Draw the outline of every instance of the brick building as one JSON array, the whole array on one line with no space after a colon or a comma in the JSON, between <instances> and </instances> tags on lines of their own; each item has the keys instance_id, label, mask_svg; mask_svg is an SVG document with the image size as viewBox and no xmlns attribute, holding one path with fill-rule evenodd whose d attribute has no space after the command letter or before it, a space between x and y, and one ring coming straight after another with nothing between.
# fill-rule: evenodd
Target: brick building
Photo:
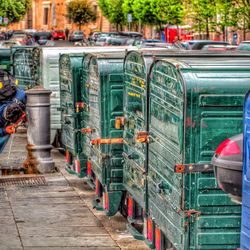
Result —
<instances>
[{"instance_id":1,"label":"brick building","mask_svg":"<svg viewBox=\"0 0 250 250\"><path fill-rule=\"evenodd\" d=\"M66 29L75 30L79 28L69 20L66 15L66 7L70 0L32 0L32 6L26 16L24 20L14 24L8 26L9 29L34 29L41 30ZM96 30L106 32L111 31L112 27L106 18L102 14L99 7L98 8L97 0L90 0L93 6L93 8L97 15L98 19L94 22L82 27L82 30L84 30L85 34L89 34L92 31Z\"/></svg>"}]
</instances>

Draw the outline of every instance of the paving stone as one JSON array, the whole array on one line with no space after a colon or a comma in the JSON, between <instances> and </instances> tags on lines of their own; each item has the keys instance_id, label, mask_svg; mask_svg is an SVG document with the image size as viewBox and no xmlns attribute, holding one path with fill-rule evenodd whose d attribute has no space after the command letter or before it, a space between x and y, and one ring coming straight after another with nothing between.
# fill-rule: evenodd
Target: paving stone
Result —
<instances>
[{"instance_id":1,"label":"paving stone","mask_svg":"<svg viewBox=\"0 0 250 250\"><path fill-rule=\"evenodd\" d=\"M9 225L10 224L6 224L4 225L0 225L0 235L12 235L18 237L18 233L17 228L15 224ZM1 250L1 246L0 248Z\"/></svg>"},{"instance_id":2,"label":"paving stone","mask_svg":"<svg viewBox=\"0 0 250 250\"><path fill-rule=\"evenodd\" d=\"M115 242L111 239L111 237L106 236L80 237L33 237L23 236L22 238L23 246L26 247L41 247L39 246L46 247L54 247L52 246L59 247L76 247L80 246L87 247L112 247L117 246Z\"/></svg>"},{"instance_id":3,"label":"paving stone","mask_svg":"<svg viewBox=\"0 0 250 250\"><path fill-rule=\"evenodd\" d=\"M86 227L82 226L77 226L57 227L50 226L44 227L40 226L40 227L35 226L31 227L27 227L25 224L21 223L19 224L18 225L18 229L21 236L39 236L60 237L70 237L68 236L74 237L85 236L83 237L103 236L107 236L107 233L105 229L101 226L98 227L94 226L90 226Z\"/></svg>"},{"instance_id":4,"label":"paving stone","mask_svg":"<svg viewBox=\"0 0 250 250\"><path fill-rule=\"evenodd\" d=\"M4 249L2 250L9 249L7 250L12 249L14 250L18 249L22 249L22 247L19 237L15 236L16 235L6 234L1 234L0 237L0 244L1 242L0 248L1 250Z\"/></svg>"},{"instance_id":5,"label":"paving stone","mask_svg":"<svg viewBox=\"0 0 250 250\"><path fill-rule=\"evenodd\" d=\"M121 248L117 247L93 247L87 246L89 247L24 247L24 250L118 250ZM129 249L132 250L134 249Z\"/></svg>"},{"instance_id":6,"label":"paving stone","mask_svg":"<svg viewBox=\"0 0 250 250\"><path fill-rule=\"evenodd\" d=\"M80 197L71 197L63 198L65 197L55 198L32 198L24 199L12 197L11 202L13 205L17 204L21 205L38 204L71 204L75 203L78 204L82 204L82 201L78 198Z\"/></svg>"},{"instance_id":7,"label":"paving stone","mask_svg":"<svg viewBox=\"0 0 250 250\"><path fill-rule=\"evenodd\" d=\"M31 193L23 191L18 191L20 192L10 193L10 199L16 198L17 199L21 197L25 199L34 198L57 198L64 197L62 198L73 197L79 197L79 196L76 192L72 191L58 192L33 192Z\"/></svg>"}]
</instances>

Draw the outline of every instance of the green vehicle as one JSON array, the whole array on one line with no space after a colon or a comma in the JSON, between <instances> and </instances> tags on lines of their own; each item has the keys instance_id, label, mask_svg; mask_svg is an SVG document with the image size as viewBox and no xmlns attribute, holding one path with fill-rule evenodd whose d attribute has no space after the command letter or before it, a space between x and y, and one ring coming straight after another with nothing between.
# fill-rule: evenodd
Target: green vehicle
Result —
<instances>
[{"instance_id":1,"label":"green vehicle","mask_svg":"<svg viewBox=\"0 0 250 250\"><path fill-rule=\"evenodd\" d=\"M88 159L88 173L89 179L94 179L96 190L95 208L104 210L108 216L112 216L118 211L124 190L122 182L122 156L123 146L122 131L121 127L117 127L115 121L117 117L123 117L123 64L125 53L122 52L90 54L84 59L83 67L88 69L88 77L87 82L82 91L83 99L83 104L85 112L84 119L84 128L82 128L84 146ZM100 205L102 199L104 206Z\"/></svg>"},{"instance_id":2,"label":"green vehicle","mask_svg":"<svg viewBox=\"0 0 250 250\"><path fill-rule=\"evenodd\" d=\"M10 71L11 67L11 53L10 48L1 48L0 51L0 69Z\"/></svg>"},{"instance_id":3,"label":"green vehicle","mask_svg":"<svg viewBox=\"0 0 250 250\"><path fill-rule=\"evenodd\" d=\"M205 249L237 249L240 244L240 229L241 207L230 200L229 196L222 191L217 185L210 162L214 152L220 142L231 136L242 132L242 117L244 98L249 88L250 76L250 65L249 58L241 58L236 55L228 58L192 58L171 60L167 59L157 59L152 66L149 76L149 105L148 134L147 141L149 146L148 151L147 200L148 212L146 236L149 243L158 250L169 248L178 250Z\"/></svg>"}]
</instances>

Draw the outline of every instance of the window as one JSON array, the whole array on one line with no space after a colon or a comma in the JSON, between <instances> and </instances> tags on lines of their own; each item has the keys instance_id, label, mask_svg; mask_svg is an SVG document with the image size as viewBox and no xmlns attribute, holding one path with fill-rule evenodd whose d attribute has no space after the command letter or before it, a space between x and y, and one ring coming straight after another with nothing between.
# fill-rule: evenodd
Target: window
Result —
<instances>
[{"instance_id":1,"label":"window","mask_svg":"<svg viewBox=\"0 0 250 250\"><path fill-rule=\"evenodd\" d=\"M46 7L45 6L44 10L43 14L44 12L43 19L43 23L44 25L48 25L49 13L49 9L50 8Z\"/></svg>"}]
</instances>

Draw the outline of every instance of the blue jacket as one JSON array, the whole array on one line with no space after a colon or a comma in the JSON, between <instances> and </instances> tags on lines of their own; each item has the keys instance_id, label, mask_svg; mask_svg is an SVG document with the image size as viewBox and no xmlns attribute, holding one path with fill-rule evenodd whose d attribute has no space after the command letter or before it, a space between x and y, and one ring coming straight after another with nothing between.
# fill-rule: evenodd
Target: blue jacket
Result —
<instances>
[{"instance_id":1,"label":"blue jacket","mask_svg":"<svg viewBox=\"0 0 250 250\"><path fill-rule=\"evenodd\" d=\"M21 102L25 104L26 104L26 96L25 91L22 90L18 88L17 89L15 96L12 98L3 102L1 102L0 107L0 137L2 137L6 135L7 134L5 128L8 124L9 125L5 118L4 117L4 111L7 105L12 104L12 103L20 101Z\"/></svg>"}]
</instances>

